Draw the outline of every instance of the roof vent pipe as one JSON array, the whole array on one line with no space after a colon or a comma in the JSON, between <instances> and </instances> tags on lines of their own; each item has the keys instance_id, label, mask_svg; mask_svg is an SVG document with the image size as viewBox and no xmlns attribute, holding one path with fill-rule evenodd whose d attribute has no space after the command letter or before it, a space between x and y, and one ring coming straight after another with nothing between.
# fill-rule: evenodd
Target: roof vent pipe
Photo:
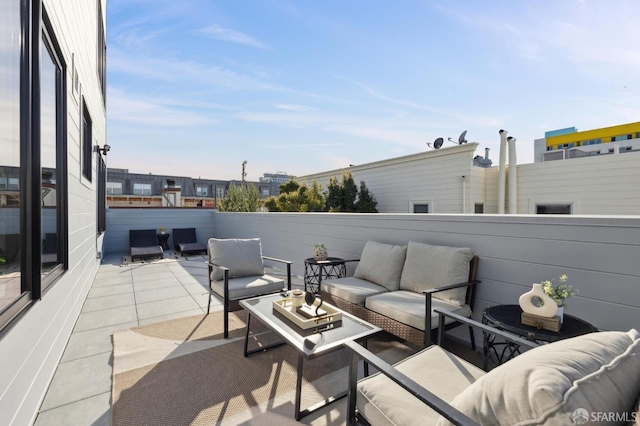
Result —
<instances>
[{"instance_id":1,"label":"roof vent pipe","mask_svg":"<svg viewBox=\"0 0 640 426\"><path fill-rule=\"evenodd\" d=\"M507 138L509 153L509 183L508 187L509 195L509 214L517 214L517 169L516 148L515 143L517 138L511 137Z\"/></svg>"},{"instance_id":2,"label":"roof vent pipe","mask_svg":"<svg viewBox=\"0 0 640 426\"><path fill-rule=\"evenodd\" d=\"M490 148L486 147L488 148L485 148L485 160L489 160L489 154Z\"/></svg>"},{"instance_id":3,"label":"roof vent pipe","mask_svg":"<svg viewBox=\"0 0 640 426\"><path fill-rule=\"evenodd\" d=\"M505 196L506 174L505 167L506 169L506 157L507 141L506 143L508 132L502 129L499 131L500 137L500 146L499 165L498 188L498 214L505 214Z\"/></svg>"}]
</instances>

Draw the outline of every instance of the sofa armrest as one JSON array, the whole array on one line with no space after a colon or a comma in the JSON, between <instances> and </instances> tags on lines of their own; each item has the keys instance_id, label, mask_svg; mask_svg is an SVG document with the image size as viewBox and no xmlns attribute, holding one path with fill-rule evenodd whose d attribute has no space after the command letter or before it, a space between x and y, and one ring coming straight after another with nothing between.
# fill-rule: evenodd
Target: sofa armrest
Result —
<instances>
[{"instance_id":1,"label":"sofa armrest","mask_svg":"<svg viewBox=\"0 0 640 426\"><path fill-rule=\"evenodd\" d=\"M498 329L493 327L459 315L452 312L436 308L434 310L439 316L438 345L442 345L444 326L444 316L449 317L454 319L459 322L481 330L484 332L490 333L500 337L507 341L518 345L530 349L540 346L538 343L525 339L515 334Z\"/></svg>"},{"instance_id":2,"label":"sofa armrest","mask_svg":"<svg viewBox=\"0 0 640 426\"><path fill-rule=\"evenodd\" d=\"M426 297L425 304L425 329L424 346L427 347L432 344L431 334L432 326L431 322L432 300L433 294L436 293L457 288L468 287L475 286L482 281L476 280L467 282L454 284L430 289L423 291ZM475 344L472 345L475 347Z\"/></svg>"},{"instance_id":3,"label":"sofa armrest","mask_svg":"<svg viewBox=\"0 0 640 426\"><path fill-rule=\"evenodd\" d=\"M266 256L262 256L263 261L264 260L268 260L278 262L285 263L287 267L287 286L288 290L291 290L291 266L293 262L292 261L284 260L276 258Z\"/></svg>"},{"instance_id":4,"label":"sofa armrest","mask_svg":"<svg viewBox=\"0 0 640 426\"><path fill-rule=\"evenodd\" d=\"M479 280L475 280L473 281L472 281L461 283L444 286L426 290L422 293L427 294L431 294L452 289L464 287L469 287L477 284L481 282Z\"/></svg>"},{"instance_id":5,"label":"sofa armrest","mask_svg":"<svg viewBox=\"0 0 640 426\"><path fill-rule=\"evenodd\" d=\"M392 366L357 343L353 342L348 342L344 344L352 352L349 370L348 406L347 421L349 425L356 425L356 404L357 384L358 362L360 358L366 363L373 366L381 373L400 386L422 402L430 407L455 425L477 425L477 423L428 390L423 387L404 374L398 371Z\"/></svg>"}]
</instances>

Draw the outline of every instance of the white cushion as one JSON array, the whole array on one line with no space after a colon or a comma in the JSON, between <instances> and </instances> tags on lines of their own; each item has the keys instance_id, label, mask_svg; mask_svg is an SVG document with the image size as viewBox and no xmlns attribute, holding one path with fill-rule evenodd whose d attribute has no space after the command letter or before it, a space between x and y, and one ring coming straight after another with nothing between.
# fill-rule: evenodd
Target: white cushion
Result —
<instances>
[{"instance_id":1,"label":"white cushion","mask_svg":"<svg viewBox=\"0 0 640 426\"><path fill-rule=\"evenodd\" d=\"M535 425L542 424L573 424L572 415L576 409L583 409L590 413L631 413L640 392L640 334L635 329L628 332L596 332L542 346L529 351L494 369L465 390L452 401L453 406L481 424ZM449 423L441 419L442 424Z\"/></svg>"},{"instance_id":2,"label":"white cushion","mask_svg":"<svg viewBox=\"0 0 640 426\"><path fill-rule=\"evenodd\" d=\"M264 274L264 268L262 258L261 243L259 238L249 239L220 239L212 238L208 240L208 250L209 262L224 267L229 268L229 277L260 276ZM214 267L210 279L213 281L223 280L224 274L222 270Z\"/></svg>"},{"instance_id":3,"label":"white cushion","mask_svg":"<svg viewBox=\"0 0 640 426\"><path fill-rule=\"evenodd\" d=\"M321 290L325 292L358 305L364 306L366 297L388 291L386 288L366 280L353 277L344 277L335 279L323 280L321 284Z\"/></svg>"},{"instance_id":4,"label":"white cushion","mask_svg":"<svg viewBox=\"0 0 640 426\"><path fill-rule=\"evenodd\" d=\"M285 286L284 280L267 275L253 276L229 279L229 299L233 300L262 295L264 294L275 293L283 289ZM224 280L211 282L211 289L221 297L224 298Z\"/></svg>"},{"instance_id":5,"label":"white cushion","mask_svg":"<svg viewBox=\"0 0 640 426\"><path fill-rule=\"evenodd\" d=\"M468 282L470 262L474 252L469 248L459 248L431 245L413 242L409 242L407 250L406 260L402 272L400 283L400 289L421 293L426 290L454 284ZM460 306L464 305L467 287L463 287L432 294L434 297Z\"/></svg>"},{"instance_id":6,"label":"white cushion","mask_svg":"<svg viewBox=\"0 0 640 426\"><path fill-rule=\"evenodd\" d=\"M400 277L405 259L407 250L406 246L398 246L371 241L367 241L362 253L361 258L354 273L354 277L366 280L382 286L391 291L398 290L400 283Z\"/></svg>"},{"instance_id":7,"label":"white cushion","mask_svg":"<svg viewBox=\"0 0 640 426\"><path fill-rule=\"evenodd\" d=\"M423 331L425 330L425 310L426 296L415 292L399 290L400 291L388 292L370 296L366 298L365 307L402 323ZM438 328L438 315L432 310L436 308L449 311L465 317L470 317L472 312L468 305L464 305L460 306L440 300L432 298L431 329ZM455 321L449 317L445 317L445 325Z\"/></svg>"}]
</instances>

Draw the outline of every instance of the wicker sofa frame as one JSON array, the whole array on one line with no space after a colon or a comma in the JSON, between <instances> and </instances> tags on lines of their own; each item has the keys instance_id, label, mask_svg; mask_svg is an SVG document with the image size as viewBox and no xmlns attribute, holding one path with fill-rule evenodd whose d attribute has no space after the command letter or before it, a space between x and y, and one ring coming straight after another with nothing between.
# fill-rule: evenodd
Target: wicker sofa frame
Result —
<instances>
[{"instance_id":1,"label":"wicker sofa frame","mask_svg":"<svg viewBox=\"0 0 640 426\"><path fill-rule=\"evenodd\" d=\"M389 317L368 309L364 306L353 303L324 291L320 290L319 294L322 299L344 311L385 330L389 333L412 344L418 348L430 346L434 340L437 330L426 326L425 331L418 329ZM467 287L465 301L473 311L475 299L475 287L480 281L476 280L479 260L478 256L473 256L470 262L469 277L469 282L455 284L436 288L425 291L425 318L430 319L432 308L432 298L434 294L443 291L463 287ZM476 347L473 328L469 326L470 338L473 351ZM446 331L464 324L455 321L445 326ZM356 259L347 261L360 261Z\"/></svg>"}]
</instances>

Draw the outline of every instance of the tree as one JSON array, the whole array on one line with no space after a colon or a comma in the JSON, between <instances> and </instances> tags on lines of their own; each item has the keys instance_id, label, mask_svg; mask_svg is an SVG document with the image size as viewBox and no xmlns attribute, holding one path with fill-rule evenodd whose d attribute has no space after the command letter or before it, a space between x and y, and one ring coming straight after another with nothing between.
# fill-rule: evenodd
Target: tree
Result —
<instances>
[{"instance_id":1,"label":"tree","mask_svg":"<svg viewBox=\"0 0 640 426\"><path fill-rule=\"evenodd\" d=\"M219 210L223 212L257 212L261 207L261 196L257 187L253 185L241 186L237 186L232 183L229 188L224 198L219 205Z\"/></svg>"},{"instance_id":2,"label":"tree","mask_svg":"<svg viewBox=\"0 0 640 426\"><path fill-rule=\"evenodd\" d=\"M327 202L327 208L332 212L356 212L356 201L358 193L358 189L351 173L344 171L342 176L342 180L340 183L336 177L331 177L327 187L328 191L326 196Z\"/></svg>"},{"instance_id":3,"label":"tree","mask_svg":"<svg viewBox=\"0 0 640 426\"><path fill-rule=\"evenodd\" d=\"M358 196L358 200L356 204L357 212L362 213L377 213L377 202L374 195L370 191L367 187L364 181L360 181L360 190Z\"/></svg>"},{"instance_id":4,"label":"tree","mask_svg":"<svg viewBox=\"0 0 640 426\"><path fill-rule=\"evenodd\" d=\"M280 185L280 194L276 197L272 196L266 201L265 205L270 212L297 212L324 211L326 201L322 193L322 187L314 180L312 183L311 188L307 187L306 182L299 184L293 181Z\"/></svg>"}]
</instances>

